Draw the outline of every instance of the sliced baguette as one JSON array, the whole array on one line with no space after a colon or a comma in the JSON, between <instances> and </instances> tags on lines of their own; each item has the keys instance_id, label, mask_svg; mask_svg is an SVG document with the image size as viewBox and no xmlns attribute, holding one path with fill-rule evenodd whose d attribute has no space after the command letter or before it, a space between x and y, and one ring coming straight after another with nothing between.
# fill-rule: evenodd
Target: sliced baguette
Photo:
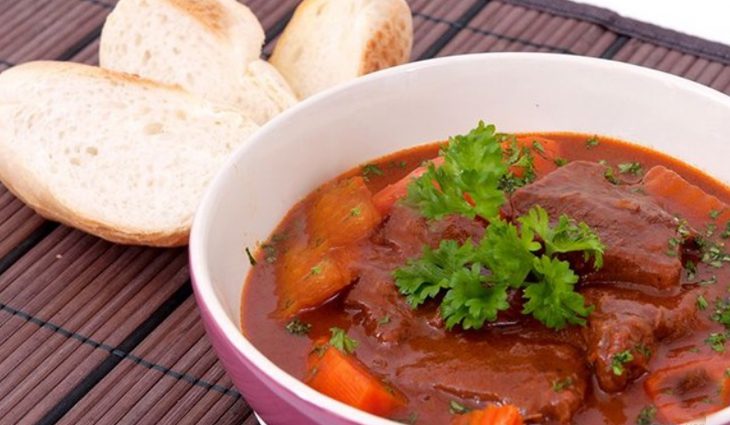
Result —
<instances>
[{"instance_id":1,"label":"sliced baguette","mask_svg":"<svg viewBox=\"0 0 730 425\"><path fill-rule=\"evenodd\" d=\"M236 107L261 125L297 101L287 82L274 67L259 59L264 39L264 32L258 20L247 7L233 0L120 0L106 21L102 31L100 46L100 64L103 68L130 73L169 84L175 84L216 103Z\"/></svg>"},{"instance_id":2,"label":"sliced baguette","mask_svg":"<svg viewBox=\"0 0 730 425\"><path fill-rule=\"evenodd\" d=\"M205 187L235 147L246 141L257 125L237 110L222 110L178 87L165 85L130 75L79 64L56 62L34 62L12 68L0 74L0 179L4 185L39 214L115 242L159 246L186 245L193 215Z\"/></svg>"},{"instance_id":3,"label":"sliced baguette","mask_svg":"<svg viewBox=\"0 0 730 425\"><path fill-rule=\"evenodd\" d=\"M407 62L410 56L413 36L411 12L405 0L304 0L297 8L293 16L276 45L270 61L288 81L297 96L301 99L350 79L385 68Z\"/></svg>"}]
</instances>

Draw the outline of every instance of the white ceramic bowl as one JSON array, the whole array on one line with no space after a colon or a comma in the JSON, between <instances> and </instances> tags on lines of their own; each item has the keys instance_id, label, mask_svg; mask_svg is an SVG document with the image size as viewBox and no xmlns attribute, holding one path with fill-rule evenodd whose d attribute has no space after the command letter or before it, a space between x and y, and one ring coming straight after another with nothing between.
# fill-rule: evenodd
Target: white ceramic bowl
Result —
<instances>
[{"instance_id":1,"label":"white ceramic bowl","mask_svg":"<svg viewBox=\"0 0 730 425\"><path fill-rule=\"evenodd\" d=\"M445 138L471 129L481 119L496 124L500 131L572 131L613 136L660 150L696 166L723 181L730 182L730 97L695 83L667 74L617 62L553 54L495 53L444 58L411 64L374 74L310 98L269 122L238 150L210 186L194 221L190 245L190 257L195 293L207 331L221 361L248 402L270 424L395 424L349 407L312 390L265 358L240 332L240 300L243 283L250 266L243 249L267 238L293 204L320 184L364 162L401 149ZM708 419L707 424L730 424L730 408Z\"/></svg>"}]
</instances>

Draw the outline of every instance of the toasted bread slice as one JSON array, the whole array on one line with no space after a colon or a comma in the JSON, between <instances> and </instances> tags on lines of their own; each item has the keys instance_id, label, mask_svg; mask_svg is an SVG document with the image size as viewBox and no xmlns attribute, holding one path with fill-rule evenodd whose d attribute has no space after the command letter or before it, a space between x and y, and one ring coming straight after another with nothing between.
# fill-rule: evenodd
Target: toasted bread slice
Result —
<instances>
[{"instance_id":1,"label":"toasted bread slice","mask_svg":"<svg viewBox=\"0 0 730 425\"><path fill-rule=\"evenodd\" d=\"M298 7L275 47L270 61L285 77L298 97L302 99L320 91L359 76L409 61L413 36L411 12L405 0L304 0Z\"/></svg>"},{"instance_id":2,"label":"toasted bread slice","mask_svg":"<svg viewBox=\"0 0 730 425\"><path fill-rule=\"evenodd\" d=\"M175 84L216 103L236 107L261 125L297 101L287 82L274 67L259 59L264 39L264 32L258 20L247 7L233 0L120 0L106 21L102 31L99 56L102 68L130 73L168 84Z\"/></svg>"},{"instance_id":3,"label":"toasted bread slice","mask_svg":"<svg viewBox=\"0 0 730 425\"><path fill-rule=\"evenodd\" d=\"M56 62L33 62L12 68L0 74L0 180L13 193L44 217L70 225L114 242L160 246L186 245L193 216L204 189L234 148L245 142L257 125L237 110L224 110L177 87L165 85L135 76L80 64Z\"/></svg>"}]
</instances>

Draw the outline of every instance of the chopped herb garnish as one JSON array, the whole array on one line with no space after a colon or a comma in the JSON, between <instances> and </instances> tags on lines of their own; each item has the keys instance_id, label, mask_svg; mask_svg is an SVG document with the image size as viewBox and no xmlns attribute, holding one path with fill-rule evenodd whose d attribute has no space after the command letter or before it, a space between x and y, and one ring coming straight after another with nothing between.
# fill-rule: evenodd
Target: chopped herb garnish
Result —
<instances>
[{"instance_id":1,"label":"chopped herb garnish","mask_svg":"<svg viewBox=\"0 0 730 425\"><path fill-rule=\"evenodd\" d=\"M699 310L706 310L709 304L708 303L704 296L702 294L697 297L696 303Z\"/></svg>"},{"instance_id":2,"label":"chopped herb garnish","mask_svg":"<svg viewBox=\"0 0 730 425\"><path fill-rule=\"evenodd\" d=\"M699 285L704 286L713 285L717 282L717 278L716 275L713 275L709 277L709 278L698 281Z\"/></svg>"},{"instance_id":3,"label":"chopped herb garnish","mask_svg":"<svg viewBox=\"0 0 730 425\"><path fill-rule=\"evenodd\" d=\"M503 150L504 159L510 167L506 173L500 179L498 188L510 194L521 187L534 181L536 177L534 165L534 158L530 149L519 145L514 137L511 137L509 146ZM512 172L513 167L523 170L519 176Z\"/></svg>"},{"instance_id":4,"label":"chopped herb garnish","mask_svg":"<svg viewBox=\"0 0 730 425\"><path fill-rule=\"evenodd\" d=\"M251 266L255 266L257 263L249 248L247 247L245 247L245 252L248 258L249 262Z\"/></svg>"},{"instance_id":5,"label":"chopped herb garnish","mask_svg":"<svg viewBox=\"0 0 730 425\"><path fill-rule=\"evenodd\" d=\"M378 320L378 324L381 325L385 325L390 323L391 319L389 315L386 315L384 316Z\"/></svg>"},{"instance_id":6,"label":"chopped herb garnish","mask_svg":"<svg viewBox=\"0 0 730 425\"><path fill-rule=\"evenodd\" d=\"M294 335L301 336L307 335L311 329L311 324L303 322L299 318L295 318L288 322L285 328L289 333Z\"/></svg>"},{"instance_id":7,"label":"chopped herb garnish","mask_svg":"<svg viewBox=\"0 0 730 425\"><path fill-rule=\"evenodd\" d=\"M631 174L637 176L643 175L643 169L641 163L637 162L630 162L626 163L621 163L617 165L619 173L624 174Z\"/></svg>"},{"instance_id":8,"label":"chopped herb garnish","mask_svg":"<svg viewBox=\"0 0 730 425\"><path fill-rule=\"evenodd\" d=\"M726 239L730 238L730 222L729 220L726 224L725 228L721 234L720 233L721 238Z\"/></svg>"},{"instance_id":9,"label":"chopped herb garnish","mask_svg":"<svg viewBox=\"0 0 730 425\"><path fill-rule=\"evenodd\" d=\"M552 382L552 390L557 393L561 392L570 387L573 385L573 380L571 377L567 377L562 379L558 379Z\"/></svg>"},{"instance_id":10,"label":"chopped herb garnish","mask_svg":"<svg viewBox=\"0 0 730 425\"><path fill-rule=\"evenodd\" d=\"M612 184L616 185L620 184L620 180L616 177L613 167L607 166L606 170L604 172L604 176L606 180Z\"/></svg>"},{"instance_id":11,"label":"chopped herb garnish","mask_svg":"<svg viewBox=\"0 0 730 425\"><path fill-rule=\"evenodd\" d=\"M695 262L691 260L687 260L684 266L686 274L687 280L692 281L696 278L697 270Z\"/></svg>"},{"instance_id":12,"label":"chopped herb garnish","mask_svg":"<svg viewBox=\"0 0 730 425\"><path fill-rule=\"evenodd\" d=\"M697 242L700 247L702 254L702 262L710 265L716 268L722 267L723 263L730 262L730 254L724 253L724 244L720 244L701 238L697 238Z\"/></svg>"},{"instance_id":13,"label":"chopped herb garnish","mask_svg":"<svg viewBox=\"0 0 730 425\"><path fill-rule=\"evenodd\" d=\"M533 140L532 145L533 149L541 155L544 155L545 151L544 148L541 143L535 140Z\"/></svg>"},{"instance_id":14,"label":"chopped herb garnish","mask_svg":"<svg viewBox=\"0 0 730 425\"><path fill-rule=\"evenodd\" d=\"M362 167L362 176L367 180L374 176L381 176L384 174L382 170L378 165L374 164L367 164Z\"/></svg>"},{"instance_id":15,"label":"chopped herb garnish","mask_svg":"<svg viewBox=\"0 0 730 425\"><path fill-rule=\"evenodd\" d=\"M715 303L715 309L712 316L713 320L723 325L726 329L730 330L730 299L724 300L718 298Z\"/></svg>"},{"instance_id":16,"label":"chopped herb garnish","mask_svg":"<svg viewBox=\"0 0 730 425\"><path fill-rule=\"evenodd\" d=\"M714 351L719 352L725 352L725 344L727 340L727 336L726 333L716 332L709 335L709 336L705 341Z\"/></svg>"},{"instance_id":17,"label":"chopped herb garnish","mask_svg":"<svg viewBox=\"0 0 730 425\"><path fill-rule=\"evenodd\" d=\"M260 245L264 252L264 258L267 263L271 264L275 262L277 258L277 252L276 248L273 244L267 243Z\"/></svg>"},{"instance_id":18,"label":"chopped herb garnish","mask_svg":"<svg viewBox=\"0 0 730 425\"><path fill-rule=\"evenodd\" d=\"M350 210L350 216L356 217L360 216L362 212L361 207L355 207Z\"/></svg>"},{"instance_id":19,"label":"chopped herb garnish","mask_svg":"<svg viewBox=\"0 0 730 425\"><path fill-rule=\"evenodd\" d=\"M705 237L709 238L713 236L714 233L717 229L717 225L714 223L709 223L706 225L705 236Z\"/></svg>"},{"instance_id":20,"label":"chopped herb garnish","mask_svg":"<svg viewBox=\"0 0 730 425\"><path fill-rule=\"evenodd\" d=\"M600 145L600 142L597 136L592 136L594 137L589 138L585 143L586 148L590 150Z\"/></svg>"},{"instance_id":21,"label":"chopped herb garnish","mask_svg":"<svg viewBox=\"0 0 730 425\"><path fill-rule=\"evenodd\" d=\"M322 273L322 266L321 264L317 264L311 268L310 273L312 275L318 275Z\"/></svg>"},{"instance_id":22,"label":"chopped herb garnish","mask_svg":"<svg viewBox=\"0 0 730 425\"><path fill-rule=\"evenodd\" d=\"M717 219L722 212L723 211L717 210L711 210L709 213L709 217L714 220Z\"/></svg>"},{"instance_id":23,"label":"chopped herb garnish","mask_svg":"<svg viewBox=\"0 0 730 425\"><path fill-rule=\"evenodd\" d=\"M650 405L643 408L640 412L636 419L636 425L650 425L654 424L655 416L656 418L657 409L654 405Z\"/></svg>"},{"instance_id":24,"label":"chopped herb garnish","mask_svg":"<svg viewBox=\"0 0 730 425\"><path fill-rule=\"evenodd\" d=\"M649 359L652 355L652 349L642 343L639 343L635 348L636 352L640 353L643 357Z\"/></svg>"},{"instance_id":25,"label":"chopped herb garnish","mask_svg":"<svg viewBox=\"0 0 730 425\"><path fill-rule=\"evenodd\" d=\"M568 164L569 161L567 159L560 157L556 157L554 160L555 165L559 167L561 167L567 164Z\"/></svg>"},{"instance_id":26,"label":"chopped herb garnish","mask_svg":"<svg viewBox=\"0 0 730 425\"><path fill-rule=\"evenodd\" d=\"M356 340L350 338L342 328L334 327L330 329L331 336L329 341L329 345L339 350L344 353L351 354L356 350L359 344Z\"/></svg>"},{"instance_id":27,"label":"chopped herb garnish","mask_svg":"<svg viewBox=\"0 0 730 425\"><path fill-rule=\"evenodd\" d=\"M471 409L458 402L454 400L451 400L449 404L449 409L450 413L455 415L457 414L461 415L462 414L468 413Z\"/></svg>"},{"instance_id":28,"label":"chopped herb garnish","mask_svg":"<svg viewBox=\"0 0 730 425\"><path fill-rule=\"evenodd\" d=\"M630 350L626 350L616 354L612 357L611 366L612 370L615 375L619 376L623 375L624 371L624 365L634 360L634 357Z\"/></svg>"}]
</instances>

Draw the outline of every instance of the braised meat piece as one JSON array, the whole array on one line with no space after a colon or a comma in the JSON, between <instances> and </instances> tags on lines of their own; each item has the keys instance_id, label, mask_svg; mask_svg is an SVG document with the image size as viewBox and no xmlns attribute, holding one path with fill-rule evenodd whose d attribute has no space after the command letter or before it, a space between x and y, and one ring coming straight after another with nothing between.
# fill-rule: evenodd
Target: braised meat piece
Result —
<instances>
[{"instance_id":1,"label":"braised meat piece","mask_svg":"<svg viewBox=\"0 0 730 425\"><path fill-rule=\"evenodd\" d=\"M583 290L586 301L595 308L588 321L588 326L582 329L586 343L588 363L592 364L599 384L604 391L617 392L625 389L628 384L645 373L658 341L667 337L677 337L690 332L697 313L696 303L697 295L693 290L678 296L648 300L641 293L616 288L602 287Z\"/></svg>"},{"instance_id":2,"label":"braised meat piece","mask_svg":"<svg viewBox=\"0 0 730 425\"><path fill-rule=\"evenodd\" d=\"M678 290L682 268L679 246L670 242L677 238L678 220L660 207L649 197L633 191L630 186L614 185L604 177L605 167L594 162L575 161L516 191L511 198L511 210L514 215L524 214L533 206L538 205L545 209L554 221L563 213L578 221L584 221L597 232L606 247L603 268L599 271L585 271L583 282L625 282L667 291Z\"/></svg>"}]
</instances>

